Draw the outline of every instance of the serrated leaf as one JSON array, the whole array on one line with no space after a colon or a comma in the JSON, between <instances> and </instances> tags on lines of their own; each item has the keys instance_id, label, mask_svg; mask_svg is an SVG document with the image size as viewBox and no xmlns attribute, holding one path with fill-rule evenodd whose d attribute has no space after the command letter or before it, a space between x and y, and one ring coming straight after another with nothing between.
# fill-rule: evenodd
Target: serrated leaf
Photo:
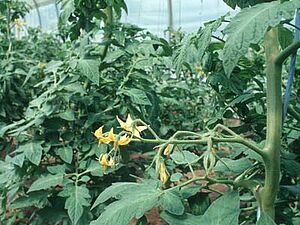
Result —
<instances>
[{"instance_id":1,"label":"serrated leaf","mask_svg":"<svg viewBox=\"0 0 300 225\"><path fill-rule=\"evenodd\" d=\"M156 186L151 185L147 184L140 184L139 188L135 188L131 189L125 188L126 195L124 192L124 186L122 187L123 189L122 193L119 192L121 199L112 203L106 207L104 212L100 216L97 220L91 222L90 225L110 225L112 224L117 225L121 225L128 224L131 219L135 218L139 219L143 216L145 212L158 205L159 197L161 192L155 188ZM127 185L132 186L128 182ZM112 194L107 195L111 196Z\"/></svg>"},{"instance_id":2,"label":"serrated leaf","mask_svg":"<svg viewBox=\"0 0 300 225\"><path fill-rule=\"evenodd\" d=\"M234 9L237 7L235 6L241 7L239 8L244 8L249 6L253 6L253 5L265 2L269 2L273 0L223 0L227 5Z\"/></svg>"},{"instance_id":3,"label":"serrated leaf","mask_svg":"<svg viewBox=\"0 0 300 225\"><path fill-rule=\"evenodd\" d=\"M41 145L44 142L38 141L33 141L19 146L17 150L17 152L24 152L26 158L31 162L36 165L40 165L39 164L41 160L43 148Z\"/></svg>"},{"instance_id":4,"label":"serrated leaf","mask_svg":"<svg viewBox=\"0 0 300 225\"><path fill-rule=\"evenodd\" d=\"M166 210L170 213L176 215L182 215L184 212L184 206L180 198L176 192L168 191L164 191L159 200L160 205Z\"/></svg>"},{"instance_id":5,"label":"serrated leaf","mask_svg":"<svg viewBox=\"0 0 300 225\"><path fill-rule=\"evenodd\" d=\"M259 218L259 219L256 224L257 225L276 225L276 224L271 217L264 213L262 213Z\"/></svg>"},{"instance_id":6,"label":"serrated leaf","mask_svg":"<svg viewBox=\"0 0 300 225\"><path fill-rule=\"evenodd\" d=\"M206 211L199 222L199 224L213 225L217 224L228 225L238 224L238 219L240 211L240 203L239 194L236 192L226 192L225 194L214 201Z\"/></svg>"},{"instance_id":7,"label":"serrated leaf","mask_svg":"<svg viewBox=\"0 0 300 225\"><path fill-rule=\"evenodd\" d=\"M66 197L68 197L65 203L65 208L66 210L67 208L69 217L74 225L76 225L83 214L84 206L88 206L90 205L88 201L89 197L90 199L89 190L84 186L78 186L71 184L66 187L63 191L59 193L59 196Z\"/></svg>"},{"instance_id":8,"label":"serrated leaf","mask_svg":"<svg viewBox=\"0 0 300 225\"><path fill-rule=\"evenodd\" d=\"M223 63L225 72L228 76L231 74L234 68L237 64L239 59L247 53L250 44L256 44L263 38L269 27L273 27L279 24L282 19L292 19L294 15L296 8L300 7L300 0L295 0L282 3L282 4L278 1L268 3L264 3L256 5L250 8L246 8L242 10L236 15L224 30L224 34L228 35L228 37L224 47Z\"/></svg>"},{"instance_id":9,"label":"serrated leaf","mask_svg":"<svg viewBox=\"0 0 300 225\"><path fill-rule=\"evenodd\" d=\"M195 39L196 34L188 34L190 35L186 35L182 40L179 47L178 47L174 53L174 58L173 60L176 72L176 74L179 74L182 68L183 63L186 62L186 58L188 53L188 50L193 41L194 37Z\"/></svg>"},{"instance_id":10,"label":"serrated leaf","mask_svg":"<svg viewBox=\"0 0 300 225\"><path fill-rule=\"evenodd\" d=\"M55 151L58 156L65 162L70 164L72 162L73 156L73 151L72 147L68 146L63 146L65 147L60 148Z\"/></svg>"},{"instance_id":11,"label":"serrated leaf","mask_svg":"<svg viewBox=\"0 0 300 225\"><path fill-rule=\"evenodd\" d=\"M227 158L222 158L222 162L220 159L217 163L215 167L215 171L218 172L229 172L240 173L244 171L253 165L251 161L249 159L245 158L234 160Z\"/></svg>"},{"instance_id":12,"label":"serrated leaf","mask_svg":"<svg viewBox=\"0 0 300 225\"><path fill-rule=\"evenodd\" d=\"M80 59L77 64L78 68L82 74L88 78L90 80L96 84L99 85L99 80L100 76L99 69L100 62L96 60L86 59Z\"/></svg>"},{"instance_id":13,"label":"serrated leaf","mask_svg":"<svg viewBox=\"0 0 300 225\"><path fill-rule=\"evenodd\" d=\"M202 56L204 55L205 51L210 44L211 42L212 37L212 33L216 31L221 25L224 18L225 17L220 17L220 18L213 22L208 24L200 33L199 37L197 37L197 47L199 60L201 60Z\"/></svg>"},{"instance_id":14,"label":"serrated leaf","mask_svg":"<svg viewBox=\"0 0 300 225\"><path fill-rule=\"evenodd\" d=\"M12 163L19 166L20 167L22 167L24 162L25 157L24 153L20 153L22 154L19 154L12 158Z\"/></svg>"},{"instance_id":15,"label":"serrated leaf","mask_svg":"<svg viewBox=\"0 0 300 225\"><path fill-rule=\"evenodd\" d=\"M15 209L19 208L23 208L31 206L36 206L34 207L42 208L46 205L48 201L47 199L48 193L46 192L33 192L35 193L31 193L27 196L24 196L20 197L13 202L10 206L10 208Z\"/></svg>"},{"instance_id":16,"label":"serrated leaf","mask_svg":"<svg viewBox=\"0 0 300 225\"><path fill-rule=\"evenodd\" d=\"M171 214L164 211L164 212L160 214L161 218L165 220L169 225L200 225L199 220L200 222L201 216L196 216L188 213L181 216L176 216Z\"/></svg>"},{"instance_id":17,"label":"serrated leaf","mask_svg":"<svg viewBox=\"0 0 300 225\"><path fill-rule=\"evenodd\" d=\"M122 197L122 195L126 195L127 191L131 192L138 189L139 190L143 190L141 189L145 188L145 184L143 183L123 182L119 182L121 183L114 183L109 187L104 190L97 198L94 203L92 207L92 209L98 205L105 202L106 201L111 198L115 198L118 199ZM150 181L152 183L148 183L150 184L150 186L156 185Z\"/></svg>"},{"instance_id":18,"label":"serrated leaf","mask_svg":"<svg viewBox=\"0 0 300 225\"><path fill-rule=\"evenodd\" d=\"M198 161L200 157L193 153L189 151L183 150L185 151L176 151L170 155L170 156L175 163L180 165L181 164L190 164L194 163Z\"/></svg>"},{"instance_id":19,"label":"serrated leaf","mask_svg":"<svg viewBox=\"0 0 300 225\"><path fill-rule=\"evenodd\" d=\"M170 178L171 183L172 182L176 182L180 180L183 176L183 174L178 172L173 174L172 174Z\"/></svg>"},{"instance_id":20,"label":"serrated leaf","mask_svg":"<svg viewBox=\"0 0 300 225\"><path fill-rule=\"evenodd\" d=\"M40 177L40 178L33 182L29 190L27 191L30 192L40 190L44 190L48 188L53 187L57 185L62 184L63 180L63 174L58 174L54 175L48 174L50 175Z\"/></svg>"},{"instance_id":21,"label":"serrated leaf","mask_svg":"<svg viewBox=\"0 0 300 225\"><path fill-rule=\"evenodd\" d=\"M62 10L60 14L60 18L58 19L60 19L59 23L62 25L65 25L67 22L71 14L75 11L75 7L74 0L61 0L61 8Z\"/></svg>"},{"instance_id":22,"label":"serrated leaf","mask_svg":"<svg viewBox=\"0 0 300 225\"><path fill-rule=\"evenodd\" d=\"M144 91L139 89L133 88L132 89L122 90L121 92L126 95L129 96L132 103L139 105L152 105L149 99Z\"/></svg>"}]
</instances>

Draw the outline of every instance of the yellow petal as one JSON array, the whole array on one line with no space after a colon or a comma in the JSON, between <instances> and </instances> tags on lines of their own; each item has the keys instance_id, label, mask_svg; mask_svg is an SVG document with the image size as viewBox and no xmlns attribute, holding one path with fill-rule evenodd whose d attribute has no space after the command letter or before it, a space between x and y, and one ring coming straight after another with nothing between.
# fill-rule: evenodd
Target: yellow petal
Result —
<instances>
[{"instance_id":1,"label":"yellow petal","mask_svg":"<svg viewBox=\"0 0 300 225\"><path fill-rule=\"evenodd\" d=\"M126 124L127 128L131 128L132 126L133 121L130 114L129 113L126 120Z\"/></svg>"},{"instance_id":2,"label":"yellow petal","mask_svg":"<svg viewBox=\"0 0 300 225\"><path fill-rule=\"evenodd\" d=\"M172 144L168 144L164 150L164 155L169 156L173 147L173 145Z\"/></svg>"},{"instance_id":3,"label":"yellow petal","mask_svg":"<svg viewBox=\"0 0 300 225\"><path fill-rule=\"evenodd\" d=\"M115 162L113 158L114 157L110 157L109 161L108 162L108 166L113 167L115 166Z\"/></svg>"},{"instance_id":4,"label":"yellow petal","mask_svg":"<svg viewBox=\"0 0 300 225\"><path fill-rule=\"evenodd\" d=\"M141 132L147 129L147 126L137 126L136 129L140 132Z\"/></svg>"},{"instance_id":5,"label":"yellow petal","mask_svg":"<svg viewBox=\"0 0 300 225\"><path fill-rule=\"evenodd\" d=\"M140 138L141 138L141 136L138 130L134 129L132 133L133 133L133 136Z\"/></svg>"},{"instance_id":6,"label":"yellow petal","mask_svg":"<svg viewBox=\"0 0 300 225\"><path fill-rule=\"evenodd\" d=\"M118 145L126 145L130 143L131 139L129 136L125 135L123 135L122 137L121 135L119 142L118 140Z\"/></svg>"},{"instance_id":7,"label":"yellow petal","mask_svg":"<svg viewBox=\"0 0 300 225\"><path fill-rule=\"evenodd\" d=\"M118 116L116 116L117 120L120 125L121 128L126 130L126 123L121 120Z\"/></svg>"},{"instance_id":8,"label":"yellow petal","mask_svg":"<svg viewBox=\"0 0 300 225\"><path fill-rule=\"evenodd\" d=\"M160 176L160 180L164 183L166 183L168 179L168 176L165 165L162 161L160 164L159 174Z\"/></svg>"},{"instance_id":9,"label":"yellow petal","mask_svg":"<svg viewBox=\"0 0 300 225\"><path fill-rule=\"evenodd\" d=\"M94 133L94 136L98 139L100 139L102 137L103 133L103 126L101 126L101 127L97 129Z\"/></svg>"},{"instance_id":10,"label":"yellow petal","mask_svg":"<svg viewBox=\"0 0 300 225\"><path fill-rule=\"evenodd\" d=\"M108 156L109 158L108 154L104 154L100 155L99 159L99 163L104 167L106 168L108 165Z\"/></svg>"},{"instance_id":11,"label":"yellow petal","mask_svg":"<svg viewBox=\"0 0 300 225\"><path fill-rule=\"evenodd\" d=\"M115 141L115 136L113 132L113 128L111 128L109 132L108 137L111 141Z\"/></svg>"}]
</instances>

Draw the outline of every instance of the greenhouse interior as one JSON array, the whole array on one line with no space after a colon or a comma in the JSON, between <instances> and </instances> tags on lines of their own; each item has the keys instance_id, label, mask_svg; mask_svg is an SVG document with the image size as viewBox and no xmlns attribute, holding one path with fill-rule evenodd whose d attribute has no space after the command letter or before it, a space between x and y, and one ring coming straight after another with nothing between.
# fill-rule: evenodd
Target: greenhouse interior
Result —
<instances>
[{"instance_id":1,"label":"greenhouse interior","mask_svg":"<svg viewBox=\"0 0 300 225\"><path fill-rule=\"evenodd\" d=\"M300 0L85 0L0 0L0 225L300 225L300 57L297 52L300 47Z\"/></svg>"}]
</instances>

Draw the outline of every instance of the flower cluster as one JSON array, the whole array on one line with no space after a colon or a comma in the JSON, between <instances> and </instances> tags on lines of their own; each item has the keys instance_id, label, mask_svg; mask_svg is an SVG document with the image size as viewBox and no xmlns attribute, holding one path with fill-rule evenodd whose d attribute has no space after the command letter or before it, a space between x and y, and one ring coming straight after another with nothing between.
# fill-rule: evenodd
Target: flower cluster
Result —
<instances>
[{"instance_id":1,"label":"flower cluster","mask_svg":"<svg viewBox=\"0 0 300 225\"><path fill-rule=\"evenodd\" d=\"M147 129L147 126L137 126L130 116L130 114L128 114L126 121L122 121L118 116L116 117L118 122L119 122L120 126L123 130L120 134L114 134L114 131L112 127L109 132L104 133L103 130L103 126L99 127L94 133L94 135L97 139L99 144L108 144L112 142L113 143L113 147L111 151L109 153L103 154L99 157L99 162L102 166L104 170L104 171L109 167L114 167L117 163L115 159L116 158L116 153L119 149L119 146L128 145L131 141L133 137L141 138L141 137L140 133L146 129Z\"/></svg>"}]
</instances>

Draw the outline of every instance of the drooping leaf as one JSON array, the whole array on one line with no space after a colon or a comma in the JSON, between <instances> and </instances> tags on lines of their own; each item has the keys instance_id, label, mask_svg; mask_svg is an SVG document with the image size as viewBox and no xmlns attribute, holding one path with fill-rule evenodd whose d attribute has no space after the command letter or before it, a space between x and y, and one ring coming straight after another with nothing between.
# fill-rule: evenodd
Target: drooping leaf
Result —
<instances>
[{"instance_id":1,"label":"drooping leaf","mask_svg":"<svg viewBox=\"0 0 300 225\"><path fill-rule=\"evenodd\" d=\"M199 58L198 60L201 60L202 56L203 56L205 51L210 44L211 42L213 32L214 32L221 26L222 22L224 19L223 15L222 17L213 22L208 24L204 29L200 31L200 35L196 38L197 52L197 54Z\"/></svg>"},{"instance_id":2,"label":"drooping leaf","mask_svg":"<svg viewBox=\"0 0 300 225\"><path fill-rule=\"evenodd\" d=\"M19 208L23 208L31 206L34 206L40 208L44 207L47 203L48 202L47 198L48 194L47 192L33 192L35 193L31 193L27 196L24 196L20 197L13 202L10 206L10 208L15 209Z\"/></svg>"},{"instance_id":3,"label":"drooping leaf","mask_svg":"<svg viewBox=\"0 0 300 225\"><path fill-rule=\"evenodd\" d=\"M78 68L82 74L88 78L90 80L96 84L99 85L99 76L100 78L99 68L100 62L96 60L88 59L80 59L77 64Z\"/></svg>"},{"instance_id":4,"label":"drooping leaf","mask_svg":"<svg viewBox=\"0 0 300 225\"><path fill-rule=\"evenodd\" d=\"M253 5L265 2L275 1L273 0L223 0L227 5L234 9L238 6L238 7L243 8L250 6L254 6Z\"/></svg>"},{"instance_id":5,"label":"drooping leaf","mask_svg":"<svg viewBox=\"0 0 300 225\"><path fill-rule=\"evenodd\" d=\"M36 165L40 165L39 164L41 160L43 148L41 145L44 142L38 141L33 141L19 146L17 150L17 152L22 152L24 153L26 158L31 162Z\"/></svg>"},{"instance_id":6,"label":"drooping leaf","mask_svg":"<svg viewBox=\"0 0 300 225\"><path fill-rule=\"evenodd\" d=\"M40 190L44 190L51 187L55 186L59 184L62 184L63 180L63 174L58 174L52 175L50 174L46 176L43 176L38 179L34 182L32 184L29 190L27 191L30 192Z\"/></svg>"},{"instance_id":7,"label":"drooping leaf","mask_svg":"<svg viewBox=\"0 0 300 225\"><path fill-rule=\"evenodd\" d=\"M161 218L165 220L169 225L197 225L201 224L199 222L201 218L201 216L196 216L188 213L181 216L176 216L171 214L164 211L160 214Z\"/></svg>"},{"instance_id":8,"label":"drooping leaf","mask_svg":"<svg viewBox=\"0 0 300 225\"><path fill-rule=\"evenodd\" d=\"M247 53L250 44L255 44L259 42L267 31L269 27L273 27L279 24L282 19L289 19L293 18L296 8L300 7L300 0L294 0L292 1L284 2L282 4L278 1L268 3L264 3L256 5L250 8L246 8L242 10L236 15L224 30L224 32L228 37L224 47L223 63L224 67L225 73L229 76L237 64L239 59Z\"/></svg>"},{"instance_id":9,"label":"drooping leaf","mask_svg":"<svg viewBox=\"0 0 300 225\"><path fill-rule=\"evenodd\" d=\"M61 25L65 25L67 22L71 14L75 11L75 7L74 0L61 0L61 8L62 10L60 14L59 22Z\"/></svg>"},{"instance_id":10,"label":"drooping leaf","mask_svg":"<svg viewBox=\"0 0 300 225\"><path fill-rule=\"evenodd\" d=\"M115 195L114 190L119 193L118 197L120 200L114 202L107 206L104 211L97 220L91 222L90 225L110 225L112 224L117 225L121 225L128 224L131 219L135 218L139 219L143 216L145 212L158 205L159 199L160 194L161 196L161 191L157 190L156 186L156 182L146 183L139 184L138 188L130 183L126 183L124 184L120 183L116 186L108 188L109 189L103 197L104 200L111 196Z\"/></svg>"},{"instance_id":11,"label":"drooping leaf","mask_svg":"<svg viewBox=\"0 0 300 225\"><path fill-rule=\"evenodd\" d=\"M187 56L189 47L190 47L193 41L193 39L195 39L196 34L188 34L190 35L186 35L181 42L179 47L176 50L174 54L174 58L173 60L176 72L176 74L179 74L182 68L182 66L186 61Z\"/></svg>"},{"instance_id":12,"label":"drooping leaf","mask_svg":"<svg viewBox=\"0 0 300 225\"><path fill-rule=\"evenodd\" d=\"M66 187L63 191L59 193L59 196L66 197L68 197L65 203L65 207L68 211L69 218L71 219L72 223L73 224L77 224L83 213L84 207L84 206L88 206L90 205L88 199L90 198L89 191L85 186L79 186L71 184Z\"/></svg>"},{"instance_id":13,"label":"drooping leaf","mask_svg":"<svg viewBox=\"0 0 300 225\"><path fill-rule=\"evenodd\" d=\"M215 167L215 171L220 172L229 172L240 173L252 166L252 164L250 160L246 158L243 158L235 160L230 159L226 158L222 158L222 162L220 159L217 163Z\"/></svg>"},{"instance_id":14,"label":"drooping leaf","mask_svg":"<svg viewBox=\"0 0 300 225\"><path fill-rule=\"evenodd\" d=\"M185 151L176 151L169 156L174 160L174 162L177 164L190 164L194 163L198 161L200 157L193 153L189 151L183 150Z\"/></svg>"},{"instance_id":15,"label":"drooping leaf","mask_svg":"<svg viewBox=\"0 0 300 225\"><path fill-rule=\"evenodd\" d=\"M94 203L92 207L92 209L98 205L104 202L113 197L116 198L121 196L120 194L124 193L129 190L133 190L137 189L142 185L138 183L128 182L121 182L119 183L114 183L109 187L104 190L97 198Z\"/></svg>"},{"instance_id":16,"label":"drooping leaf","mask_svg":"<svg viewBox=\"0 0 300 225\"><path fill-rule=\"evenodd\" d=\"M164 191L159 200L160 205L166 210L170 213L176 215L182 215L184 212L184 206L178 194L180 194L172 191Z\"/></svg>"},{"instance_id":17,"label":"drooping leaf","mask_svg":"<svg viewBox=\"0 0 300 225\"><path fill-rule=\"evenodd\" d=\"M131 89L122 90L121 92L125 95L129 96L132 103L139 105L152 105L149 99L144 91L139 89L133 88Z\"/></svg>"},{"instance_id":18,"label":"drooping leaf","mask_svg":"<svg viewBox=\"0 0 300 225\"><path fill-rule=\"evenodd\" d=\"M238 219L240 212L240 203L239 194L236 192L226 192L225 194L213 202L202 217L201 217L199 224L216 225L214 224L231 225L238 224Z\"/></svg>"},{"instance_id":19,"label":"drooping leaf","mask_svg":"<svg viewBox=\"0 0 300 225\"><path fill-rule=\"evenodd\" d=\"M65 162L70 164L72 162L73 156L73 151L72 147L68 146L65 146L56 150L56 154Z\"/></svg>"}]
</instances>

